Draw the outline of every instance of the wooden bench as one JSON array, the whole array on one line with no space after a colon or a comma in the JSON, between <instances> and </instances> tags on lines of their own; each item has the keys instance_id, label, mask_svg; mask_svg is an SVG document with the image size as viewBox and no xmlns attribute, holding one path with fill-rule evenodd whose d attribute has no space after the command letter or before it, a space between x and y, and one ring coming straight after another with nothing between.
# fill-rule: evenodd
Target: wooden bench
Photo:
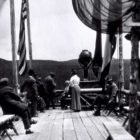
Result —
<instances>
[{"instance_id":1,"label":"wooden bench","mask_svg":"<svg viewBox=\"0 0 140 140\"><path fill-rule=\"evenodd\" d=\"M15 118L15 115L4 115L0 116L0 140L1 140L5 133L7 135L10 140L12 140L12 139L10 135L7 130L7 129L11 128L9 129L13 129L13 130L16 134L17 136L18 134L18 133L14 126L13 122Z\"/></svg>"},{"instance_id":2,"label":"wooden bench","mask_svg":"<svg viewBox=\"0 0 140 140\"><path fill-rule=\"evenodd\" d=\"M81 99L83 103L84 103L86 108L88 108L93 104L89 102L93 101L91 102L93 102L98 93L99 94L102 93L102 88L82 88L80 89L81 95Z\"/></svg>"},{"instance_id":3,"label":"wooden bench","mask_svg":"<svg viewBox=\"0 0 140 140\"><path fill-rule=\"evenodd\" d=\"M125 111L126 117L122 125L123 126L125 126L129 118L129 114L130 110L129 106L124 106L123 109Z\"/></svg>"},{"instance_id":4,"label":"wooden bench","mask_svg":"<svg viewBox=\"0 0 140 140\"><path fill-rule=\"evenodd\" d=\"M126 131L116 120L111 118L111 121L104 121L103 124L109 135L107 138L107 140L135 140L135 138Z\"/></svg>"},{"instance_id":5,"label":"wooden bench","mask_svg":"<svg viewBox=\"0 0 140 140\"><path fill-rule=\"evenodd\" d=\"M79 90L83 93L91 92L96 93L101 93L102 92L102 88L82 88Z\"/></svg>"}]
</instances>

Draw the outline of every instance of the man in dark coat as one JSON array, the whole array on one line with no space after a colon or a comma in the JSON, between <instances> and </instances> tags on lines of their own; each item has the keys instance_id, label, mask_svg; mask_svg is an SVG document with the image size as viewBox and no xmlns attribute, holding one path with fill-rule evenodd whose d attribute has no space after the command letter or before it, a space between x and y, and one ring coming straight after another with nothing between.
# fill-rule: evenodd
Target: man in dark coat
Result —
<instances>
[{"instance_id":1,"label":"man in dark coat","mask_svg":"<svg viewBox=\"0 0 140 140\"><path fill-rule=\"evenodd\" d=\"M32 121L30 115L27 104L21 101L21 99L14 91L12 87L8 86L8 80L9 82L8 78L4 78L0 79L0 104L2 108L4 114L13 114L17 115L21 117L26 131L26 134L34 133L30 130L30 127L32 123L37 123L34 121Z\"/></svg>"},{"instance_id":2,"label":"man in dark coat","mask_svg":"<svg viewBox=\"0 0 140 140\"><path fill-rule=\"evenodd\" d=\"M107 79L106 89L104 93L102 94L97 95L97 97L96 97L94 102L91 108L94 109L94 105L98 106L97 107L96 110L94 114L96 116L100 116L101 106L102 105L106 105L106 108L110 110L114 110L113 109L116 105L116 99L118 88L115 82L113 82L112 78L108 78L110 79Z\"/></svg>"},{"instance_id":3,"label":"man in dark coat","mask_svg":"<svg viewBox=\"0 0 140 140\"><path fill-rule=\"evenodd\" d=\"M54 99L55 97L55 92L56 82L55 84L54 78L55 74L52 72L48 73L50 74L45 78L45 86L46 92L48 96L48 106L47 107L49 108L51 102L52 104L53 110L55 107Z\"/></svg>"},{"instance_id":4,"label":"man in dark coat","mask_svg":"<svg viewBox=\"0 0 140 140\"><path fill-rule=\"evenodd\" d=\"M47 95L45 89L44 84L41 77L38 77L37 80L37 86L39 97L40 95L38 102L38 109L40 112L44 112L46 107L47 101Z\"/></svg>"},{"instance_id":5,"label":"man in dark coat","mask_svg":"<svg viewBox=\"0 0 140 140\"><path fill-rule=\"evenodd\" d=\"M27 100L30 111L32 117L34 117L38 115L37 112L37 104L39 95L38 94L37 85L35 77L35 75L34 71L30 69L28 73L28 77L27 78L24 82L21 87L21 92L27 92Z\"/></svg>"}]
</instances>

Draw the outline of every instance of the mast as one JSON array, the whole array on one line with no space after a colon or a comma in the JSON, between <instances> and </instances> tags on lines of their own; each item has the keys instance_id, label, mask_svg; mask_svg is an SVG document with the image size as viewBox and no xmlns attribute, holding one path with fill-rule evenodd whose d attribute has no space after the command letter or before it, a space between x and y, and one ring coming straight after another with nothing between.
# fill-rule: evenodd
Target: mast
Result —
<instances>
[{"instance_id":1,"label":"mast","mask_svg":"<svg viewBox=\"0 0 140 140\"><path fill-rule=\"evenodd\" d=\"M137 105L137 92L138 76L138 63L139 55L138 57L139 47L138 38L134 32L132 32L132 36L131 41L132 45L131 58L131 62L130 77L130 95L131 93L129 100L130 113L129 118L130 130L131 134L134 134L135 129L134 131L133 128L134 130L136 123L135 125L134 120L137 120L134 117L135 111L134 111ZM139 113L138 111L137 113Z\"/></svg>"},{"instance_id":2,"label":"mast","mask_svg":"<svg viewBox=\"0 0 140 140\"><path fill-rule=\"evenodd\" d=\"M122 41L123 43L122 32L122 26L120 26L119 29L119 35L118 33L119 41L119 80L118 87L119 91L118 89L119 92L118 93L119 105L121 102L122 96L122 92L121 92L124 88L124 69L123 54L123 46Z\"/></svg>"},{"instance_id":3,"label":"mast","mask_svg":"<svg viewBox=\"0 0 140 140\"><path fill-rule=\"evenodd\" d=\"M137 117L136 117L139 112L135 112L137 111L135 110L138 104L137 103L137 90L138 90L137 88L139 83L138 74L138 69L139 63L138 65L139 55L139 33L140 25L139 27L137 26L136 28L135 24L130 24L132 28L131 29L131 39L130 37L132 45L131 56L131 60L130 77L130 88L129 105L130 109L129 120L129 130L131 134L137 137L136 134L137 130L135 129L137 129L135 125L137 124L134 122L138 122ZM135 8L133 12L134 12L132 16L132 19L134 23L136 22L140 22L140 17L139 19L140 11L140 3L139 1L135 1Z\"/></svg>"},{"instance_id":4,"label":"mast","mask_svg":"<svg viewBox=\"0 0 140 140\"><path fill-rule=\"evenodd\" d=\"M31 36L30 23L30 14L29 5L29 1L27 0L27 12L28 10L27 14L28 13L27 17L27 21L28 35L28 39L29 53L29 67L31 70L32 66L32 47Z\"/></svg>"},{"instance_id":5,"label":"mast","mask_svg":"<svg viewBox=\"0 0 140 140\"><path fill-rule=\"evenodd\" d=\"M123 48L122 43L123 41L122 34L123 33L119 32L119 89L120 91L124 89L124 68L123 55ZM120 28L120 30L121 30L121 29Z\"/></svg>"},{"instance_id":6,"label":"mast","mask_svg":"<svg viewBox=\"0 0 140 140\"><path fill-rule=\"evenodd\" d=\"M13 83L16 93L18 93L18 77L17 67L17 63L16 59L17 61L16 54L16 49L15 34L15 13L14 4L14 0L10 0L10 10L11 24L11 38L12 52L12 59L13 73Z\"/></svg>"},{"instance_id":7,"label":"mast","mask_svg":"<svg viewBox=\"0 0 140 140\"><path fill-rule=\"evenodd\" d=\"M120 21L121 23L119 27L119 89L120 91L124 89L124 70L123 55L123 45L122 41L123 43L122 29L122 18ZM122 16L122 5L120 8L120 13ZM120 97L121 99L121 94Z\"/></svg>"}]
</instances>

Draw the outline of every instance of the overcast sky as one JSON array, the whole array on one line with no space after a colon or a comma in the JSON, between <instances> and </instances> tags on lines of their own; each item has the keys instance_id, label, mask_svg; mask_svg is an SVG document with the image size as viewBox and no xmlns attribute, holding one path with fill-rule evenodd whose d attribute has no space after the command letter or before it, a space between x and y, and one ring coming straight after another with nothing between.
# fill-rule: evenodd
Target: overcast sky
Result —
<instances>
[{"instance_id":1,"label":"overcast sky","mask_svg":"<svg viewBox=\"0 0 140 140\"><path fill-rule=\"evenodd\" d=\"M60 61L73 59L77 59L82 50L86 49L92 52L92 55L94 55L95 39L95 32L83 24L78 18L74 12L72 5L72 0L40 0L38 1L32 0L29 1L30 7L31 32L32 45L33 51L33 59L37 59L54 60ZM10 22L10 7L9 0L0 0L0 54L0 58L10 60L12 59L11 46ZM18 40L20 16L21 4L21 0L15 0L16 28L16 48L18 45ZM124 58L130 58L131 50L131 46L130 42L124 39L123 43L124 49ZM118 51L116 50L114 57L118 57ZM105 40L104 38L103 43L104 45Z\"/></svg>"}]
</instances>

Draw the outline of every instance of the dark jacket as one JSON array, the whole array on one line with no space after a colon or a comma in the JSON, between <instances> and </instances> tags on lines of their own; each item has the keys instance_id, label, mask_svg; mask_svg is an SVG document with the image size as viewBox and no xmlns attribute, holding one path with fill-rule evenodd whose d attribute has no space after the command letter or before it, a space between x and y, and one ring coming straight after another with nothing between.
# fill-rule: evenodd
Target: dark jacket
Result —
<instances>
[{"instance_id":1,"label":"dark jacket","mask_svg":"<svg viewBox=\"0 0 140 140\"><path fill-rule=\"evenodd\" d=\"M8 86L3 86L5 87L1 87L0 90L0 104L4 113L7 114L14 114L21 115L23 112L24 111L27 109L27 105L21 101L20 97L16 94L12 88Z\"/></svg>"},{"instance_id":2,"label":"dark jacket","mask_svg":"<svg viewBox=\"0 0 140 140\"><path fill-rule=\"evenodd\" d=\"M56 86L56 83L55 83L53 78L51 76L47 76L45 79L45 88L47 93L49 94L54 93L54 90Z\"/></svg>"},{"instance_id":3,"label":"dark jacket","mask_svg":"<svg viewBox=\"0 0 140 140\"><path fill-rule=\"evenodd\" d=\"M26 91L27 93L27 99L30 100L37 100L38 98L38 93L36 81L30 77L28 77L24 82L22 86L21 87L21 92Z\"/></svg>"},{"instance_id":4,"label":"dark jacket","mask_svg":"<svg viewBox=\"0 0 140 140\"><path fill-rule=\"evenodd\" d=\"M38 94L44 99L46 98L46 93L44 85L42 81L37 81Z\"/></svg>"}]
</instances>

